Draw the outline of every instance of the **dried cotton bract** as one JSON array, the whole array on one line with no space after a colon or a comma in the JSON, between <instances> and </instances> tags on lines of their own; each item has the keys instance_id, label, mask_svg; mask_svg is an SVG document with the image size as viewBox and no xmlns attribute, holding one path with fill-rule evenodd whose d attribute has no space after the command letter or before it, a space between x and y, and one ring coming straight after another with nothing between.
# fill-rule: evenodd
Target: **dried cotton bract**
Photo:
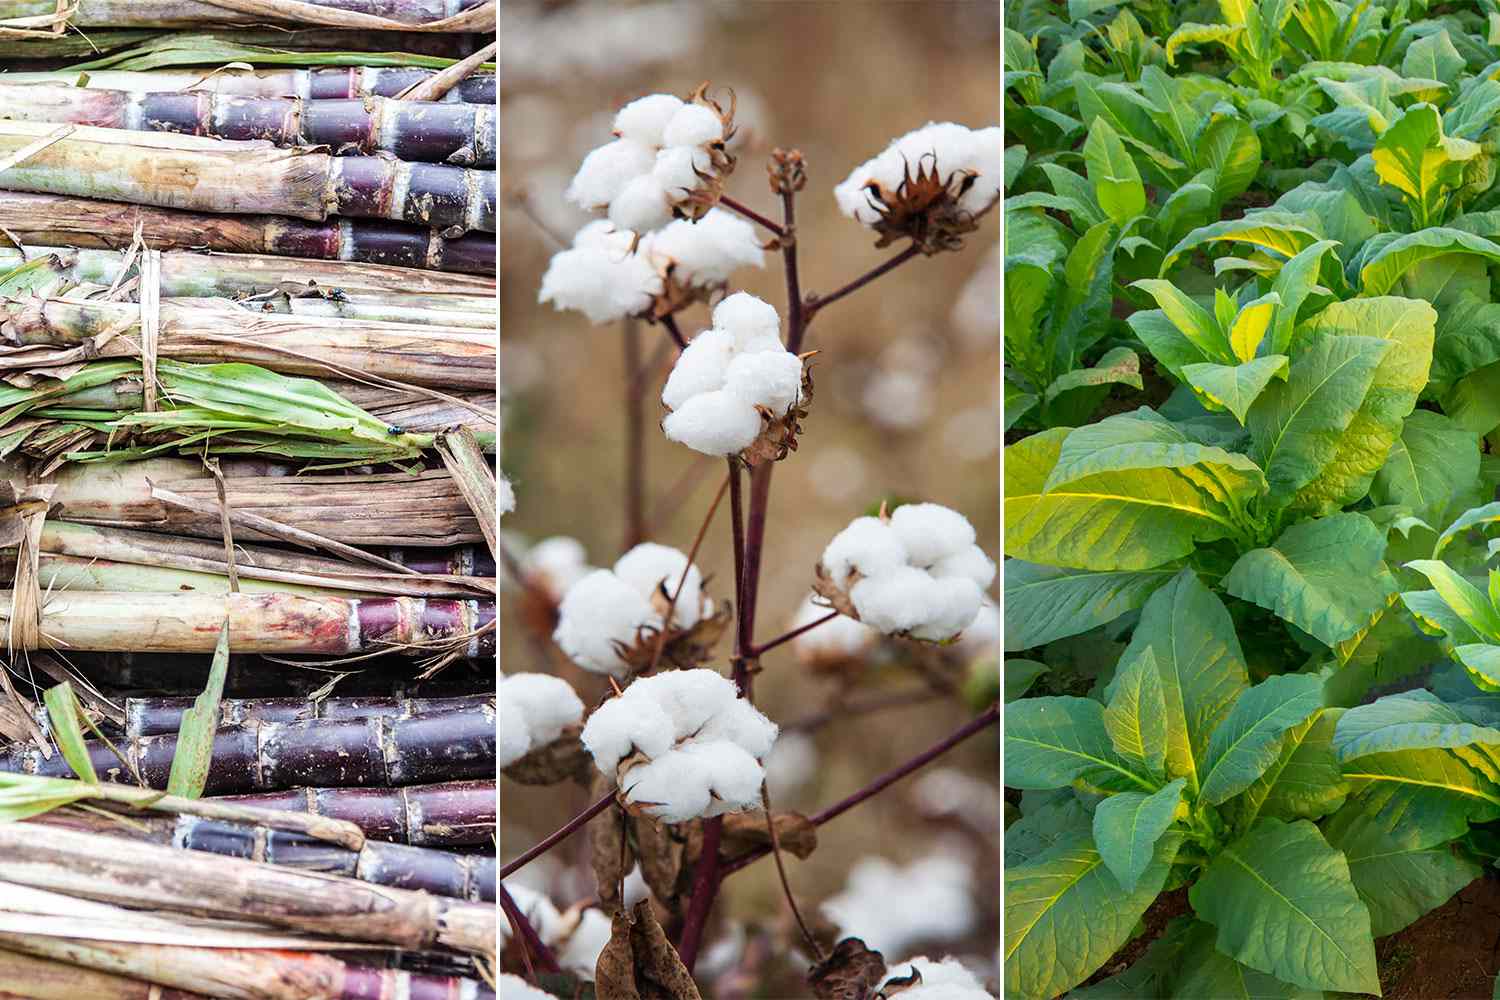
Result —
<instances>
[{"instance_id":1,"label":"dried cotton bract","mask_svg":"<svg viewBox=\"0 0 1500 1000\"><path fill-rule=\"evenodd\" d=\"M797 424L808 389L802 360L785 349L780 340L780 319L773 306L743 291L725 298L713 311L713 327L694 338L678 358L662 392L662 402L670 411L661 424L666 437L710 456L743 454L748 463L778 458L795 445ZM749 450L760 441L765 447Z\"/></svg>"},{"instance_id":2,"label":"dried cotton bract","mask_svg":"<svg viewBox=\"0 0 1500 1000\"><path fill-rule=\"evenodd\" d=\"M611 222L621 229L644 234L677 218L699 219L719 201L724 179L732 172L735 161L726 144L734 133L733 114L706 97L706 83L684 101L670 94L655 94L635 100L619 111L614 122L615 140L588 153L568 189L567 199L585 210L606 209Z\"/></svg>"},{"instance_id":3,"label":"dried cotton bract","mask_svg":"<svg viewBox=\"0 0 1500 1000\"><path fill-rule=\"evenodd\" d=\"M995 576L996 566L975 543L975 530L964 516L935 503L901 505L889 516L858 518L830 541L817 568L817 590L843 612L884 633L937 642L950 641L975 621L983 602L983 592Z\"/></svg>"},{"instance_id":4,"label":"dried cotton bract","mask_svg":"<svg viewBox=\"0 0 1500 1000\"><path fill-rule=\"evenodd\" d=\"M727 212L715 208L698 221L679 220L643 237L632 251L633 236L600 219L587 225L576 234L572 248L554 254L542 282L538 301L553 303L556 308L580 310L597 324L632 316L659 319L721 290L734 270L743 266L763 267L764 255L753 225Z\"/></svg>"},{"instance_id":5,"label":"dried cotton bract","mask_svg":"<svg viewBox=\"0 0 1500 1000\"><path fill-rule=\"evenodd\" d=\"M746 700L739 698L734 683L711 669L667 671L637 680L593 713L582 731L582 742L603 774L614 777L629 803L670 824L760 807L763 763L776 738L778 728Z\"/></svg>"},{"instance_id":6,"label":"dried cotton bract","mask_svg":"<svg viewBox=\"0 0 1500 1000\"><path fill-rule=\"evenodd\" d=\"M565 727L580 722L583 714L583 704L571 687L564 681L554 676L534 673L522 673L506 676L500 681L497 690L500 742L500 767L504 768L532 751L558 738Z\"/></svg>"},{"instance_id":7,"label":"dried cotton bract","mask_svg":"<svg viewBox=\"0 0 1500 1000\"><path fill-rule=\"evenodd\" d=\"M679 550L653 543L642 543L623 555L610 570L597 570L582 577L564 594L553 639L568 657L585 670L622 677L647 665L654 653L656 637L665 624L669 605L672 613L663 660L676 663L690 651L671 648L679 641L694 642L696 632L718 624L713 601L701 592L702 574ZM670 599L681 579L683 584L674 606Z\"/></svg>"},{"instance_id":8,"label":"dried cotton bract","mask_svg":"<svg viewBox=\"0 0 1500 1000\"><path fill-rule=\"evenodd\" d=\"M953 123L930 123L893 141L881 154L856 168L833 192L843 213L874 229L880 236L876 246L886 246L900 238L911 238L925 254L961 248L963 235L977 230L977 218L999 202L1003 178L1003 139L1000 127L975 130Z\"/></svg>"}]
</instances>

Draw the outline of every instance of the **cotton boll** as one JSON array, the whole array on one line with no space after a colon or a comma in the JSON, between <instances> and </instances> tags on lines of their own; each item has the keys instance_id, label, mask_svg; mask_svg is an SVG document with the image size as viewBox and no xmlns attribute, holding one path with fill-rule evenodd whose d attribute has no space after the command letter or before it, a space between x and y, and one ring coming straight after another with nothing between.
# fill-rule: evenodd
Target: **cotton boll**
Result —
<instances>
[{"instance_id":1,"label":"cotton boll","mask_svg":"<svg viewBox=\"0 0 1500 1000\"><path fill-rule=\"evenodd\" d=\"M682 750L673 750L647 763L638 765L630 770L623 784L627 800L642 807L647 813L667 823L681 823L706 814L710 806L710 785L709 760Z\"/></svg>"},{"instance_id":2,"label":"cotton boll","mask_svg":"<svg viewBox=\"0 0 1500 1000\"><path fill-rule=\"evenodd\" d=\"M638 233L645 233L665 225L672 220L668 196L660 181L652 174L648 173L635 178L609 204L609 220L621 228Z\"/></svg>"},{"instance_id":3,"label":"cotton boll","mask_svg":"<svg viewBox=\"0 0 1500 1000\"><path fill-rule=\"evenodd\" d=\"M497 508L500 516L515 510L515 495L512 483L502 474L497 480Z\"/></svg>"},{"instance_id":4,"label":"cotton boll","mask_svg":"<svg viewBox=\"0 0 1500 1000\"><path fill-rule=\"evenodd\" d=\"M759 435L762 425L761 417L751 405L727 391L719 390L698 394L685 401L681 407L668 414L661 425L668 440L680 442L701 453L716 456L736 454L753 443Z\"/></svg>"},{"instance_id":5,"label":"cotton boll","mask_svg":"<svg viewBox=\"0 0 1500 1000\"><path fill-rule=\"evenodd\" d=\"M664 135L668 125L677 113L684 109L685 105L679 98L668 94L653 94L630 102L617 113L614 122L614 130L623 137L648 147L659 147L664 145Z\"/></svg>"},{"instance_id":6,"label":"cotton boll","mask_svg":"<svg viewBox=\"0 0 1500 1000\"><path fill-rule=\"evenodd\" d=\"M867 577L893 571L908 564L908 552L890 525L878 517L859 517L836 536L824 550L821 560L822 567L836 583L843 586L853 570Z\"/></svg>"},{"instance_id":7,"label":"cotton boll","mask_svg":"<svg viewBox=\"0 0 1500 1000\"><path fill-rule=\"evenodd\" d=\"M918 1000L993 1000L993 995L986 991L976 976L955 959L947 958L937 961L920 956L900 962L893 963L887 967L890 974L884 983L889 984L895 979L910 979L913 972L921 973L921 981L919 985L902 991L900 995Z\"/></svg>"},{"instance_id":8,"label":"cotton boll","mask_svg":"<svg viewBox=\"0 0 1500 1000\"><path fill-rule=\"evenodd\" d=\"M992 657L999 659L1001 655L1001 614L997 605L987 599L981 605L973 620L965 627L957 642L958 650L971 657Z\"/></svg>"},{"instance_id":9,"label":"cotton boll","mask_svg":"<svg viewBox=\"0 0 1500 1000\"><path fill-rule=\"evenodd\" d=\"M705 151L691 146L674 146L659 151L656 155L652 173L670 197L680 199L698 187L702 181L701 175L708 175L711 171L711 159Z\"/></svg>"},{"instance_id":10,"label":"cotton boll","mask_svg":"<svg viewBox=\"0 0 1500 1000\"><path fill-rule=\"evenodd\" d=\"M565 193L567 200L581 208L588 209L603 207L616 199L635 178L652 171L656 157L652 147L627 138L621 138L593 150L586 156Z\"/></svg>"},{"instance_id":11,"label":"cotton boll","mask_svg":"<svg viewBox=\"0 0 1500 1000\"><path fill-rule=\"evenodd\" d=\"M691 397L723 388L726 373L733 355L734 346L732 334L720 329L710 329L694 337L677 359L662 391L661 402L671 410L680 409Z\"/></svg>"},{"instance_id":12,"label":"cotton boll","mask_svg":"<svg viewBox=\"0 0 1500 1000\"><path fill-rule=\"evenodd\" d=\"M703 286L726 282L734 270L743 266L763 267L764 254L753 226L748 222L715 207L697 221L678 220L653 234L649 254L664 270L667 265L675 265L674 278L688 285Z\"/></svg>"},{"instance_id":13,"label":"cotton boll","mask_svg":"<svg viewBox=\"0 0 1500 1000\"><path fill-rule=\"evenodd\" d=\"M633 548L619 559L613 568L615 575L648 599L654 594L665 592L668 600L674 592L679 594L673 609L672 624L678 627L691 627L698 622L700 605L701 573L696 566L690 566L685 555L676 549L654 543L643 543ZM682 583L680 594L678 590L679 579Z\"/></svg>"},{"instance_id":14,"label":"cotton boll","mask_svg":"<svg viewBox=\"0 0 1500 1000\"><path fill-rule=\"evenodd\" d=\"M762 805L760 792L764 778L764 769L757 759L736 743L728 741L690 742L680 752L694 754L704 761L704 769L709 781L710 803L701 815L712 816L758 808Z\"/></svg>"},{"instance_id":15,"label":"cotton boll","mask_svg":"<svg viewBox=\"0 0 1500 1000\"><path fill-rule=\"evenodd\" d=\"M546 895L507 879L506 887L517 907L543 940L555 938L560 928L562 918L556 907ZM501 920L500 924L502 941L509 936L508 921ZM508 1000L510 995L507 987L506 996Z\"/></svg>"},{"instance_id":16,"label":"cotton boll","mask_svg":"<svg viewBox=\"0 0 1500 1000\"><path fill-rule=\"evenodd\" d=\"M859 936L870 949L896 955L917 941L949 941L961 938L972 930L977 917L970 886L974 878L970 865L955 858L938 855L920 860L903 868L877 857L861 858L850 870L845 890L825 902L820 909L840 928L840 936ZM901 900L901 906L890 905L893 899Z\"/></svg>"},{"instance_id":17,"label":"cotton boll","mask_svg":"<svg viewBox=\"0 0 1500 1000\"><path fill-rule=\"evenodd\" d=\"M725 374L725 390L752 405L758 404L767 408L778 417L783 416L800 398L803 367L800 359L784 350L740 354L730 363Z\"/></svg>"},{"instance_id":18,"label":"cotton boll","mask_svg":"<svg viewBox=\"0 0 1500 1000\"><path fill-rule=\"evenodd\" d=\"M518 705L501 700L498 705L498 728L500 737L499 758L499 767L504 768L527 754L531 748L530 733L524 713Z\"/></svg>"},{"instance_id":19,"label":"cotton boll","mask_svg":"<svg viewBox=\"0 0 1500 1000\"><path fill-rule=\"evenodd\" d=\"M940 559L931 565L930 572L936 577L964 577L972 580L982 589L988 587L996 575L996 565L977 545L972 545Z\"/></svg>"},{"instance_id":20,"label":"cotton boll","mask_svg":"<svg viewBox=\"0 0 1500 1000\"><path fill-rule=\"evenodd\" d=\"M497 692L500 703L516 706L523 712L532 748L546 744L557 738L564 728L581 720L584 705L567 682L551 675L532 673L511 674L499 685Z\"/></svg>"},{"instance_id":21,"label":"cotton boll","mask_svg":"<svg viewBox=\"0 0 1500 1000\"><path fill-rule=\"evenodd\" d=\"M641 687L632 697L650 697L671 718L674 733L678 739L699 736L712 718L731 709L739 700L736 686L731 680L708 668L664 673L640 680L633 687Z\"/></svg>"},{"instance_id":22,"label":"cotton boll","mask_svg":"<svg viewBox=\"0 0 1500 1000\"><path fill-rule=\"evenodd\" d=\"M702 104L687 104L676 111L666 125L661 144L668 147L694 147L723 139L724 126L718 114Z\"/></svg>"},{"instance_id":23,"label":"cotton boll","mask_svg":"<svg viewBox=\"0 0 1500 1000\"><path fill-rule=\"evenodd\" d=\"M579 666L594 672L624 676L629 666L616 652L615 643L628 647L635 644L639 629L645 625L660 625L659 617L643 595L608 571L599 570L585 576L568 590L559 607L559 621L553 636L554 642Z\"/></svg>"},{"instance_id":24,"label":"cotton boll","mask_svg":"<svg viewBox=\"0 0 1500 1000\"><path fill-rule=\"evenodd\" d=\"M587 564L586 550L578 540L565 536L553 536L539 542L527 551L522 562L523 572L527 578L536 582L546 589L554 601L559 601L570 587L594 568Z\"/></svg>"},{"instance_id":25,"label":"cotton boll","mask_svg":"<svg viewBox=\"0 0 1500 1000\"><path fill-rule=\"evenodd\" d=\"M757 759L763 758L770 752L778 734L778 727L747 701L735 697L718 712L702 724L698 731L702 739L730 741L742 748Z\"/></svg>"},{"instance_id":26,"label":"cotton boll","mask_svg":"<svg viewBox=\"0 0 1500 1000\"><path fill-rule=\"evenodd\" d=\"M632 253L630 235L616 230L606 221L598 220L585 226L574 236L574 247L554 255L544 276L538 298L560 309L573 309L584 312L593 323L602 323L645 312L654 296L662 291L662 282L651 263L643 257Z\"/></svg>"},{"instance_id":27,"label":"cotton boll","mask_svg":"<svg viewBox=\"0 0 1500 1000\"><path fill-rule=\"evenodd\" d=\"M602 773L613 776L621 760L637 750L651 758L659 757L671 749L674 739L674 728L668 715L652 700L639 698L633 699L622 696L607 701L590 716L581 733L581 740Z\"/></svg>"},{"instance_id":28,"label":"cotton boll","mask_svg":"<svg viewBox=\"0 0 1500 1000\"><path fill-rule=\"evenodd\" d=\"M804 662L816 663L821 660L858 656L873 644L879 634L865 624L842 614L820 624L792 640L793 649ZM826 604L818 603L810 596L803 601L790 625L791 630L802 627L829 616L831 610Z\"/></svg>"},{"instance_id":29,"label":"cotton boll","mask_svg":"<svg viewBox=\"0 0 1500 1000\"><path fill-rule=\"evenodd\" d=\"M531 985L527 980L516 975L506 973L500 975L498 984L499 988L498 994L506 1000L556 1000L555 997ZM504 921L500 921L502 928L502 934L509 934Z\"/></svg>"},{"instance_id":30,"label":"cotton boll","mask_svg":"<svg viewBox=\"0 0 1500 1000\"><path fill-rule=\"evenodd\" d=\"M953 510L934 503L904 504L891 513L891 526L906 549L913 565L927 567L948 556L957 554L975 543L976 533L967 518Z\"/></svg>"},{"instance_id":31,"label":"cotton boll","mask_svg":"<svg viewBox=\"0 0 1500 1000\"><path fill-rule=\"evenodd\" d=\"M734 336L737 345L769 335L780 340L780 320L775 308L768 303L748 293L739 292L727 297L715 307L712 317L714 327L727 330Z\"/></svg>"},{"instance_id":32,"label":"cotton boll","mask_svg":"<svg viewBox=\"0 0 1500 1000\"><path fill-rule=\"evenodd\" d=\"M986 209L996 201L1002 193L1004 144L1002 130L998 127L991 127L974 132L970 165L978 175L973 185L959 200L960 207L970 212L977 213Z\"/></svg>"},{"instance_id":33,"label":"cotton boll","mask_svg":"<svg viewBox=\"0 0 1500 1000\"><path fill-rule=\"evenodd\" d=\"M874 576L869 576L855 583L848 593L862 621L885 633L911 632L934 619L941 612L932 577L923 570L908 565Z\"/></svg>"}]
</instances>

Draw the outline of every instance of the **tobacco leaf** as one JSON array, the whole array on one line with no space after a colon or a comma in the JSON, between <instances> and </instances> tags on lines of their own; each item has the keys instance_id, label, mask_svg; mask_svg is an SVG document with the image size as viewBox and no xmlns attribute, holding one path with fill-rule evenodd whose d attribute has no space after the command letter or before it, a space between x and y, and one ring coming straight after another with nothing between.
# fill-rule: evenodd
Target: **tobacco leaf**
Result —
<instances>
[{"instance_id":1,"label":"tobacco leaf","mask_svg":"<svg viewBox=\"0 0 1500 1000\"><path fill-rule=\"evenodd\" d=\"M862 939L851 937L840 940L829 955L811 969L808 974L808 983L816 1000L870 1000L885 973L885 963L881 952L869 950Z\"/></svg>"},{"instance_id":2,"label":"tobacco leaf","mask_svg":"<svg viewBox=\"0 0 1500 1000\"><path fill-rule=\"evenodd\" d=\"M751 848L770 845L771 841L764 812L730 814L724 818L720 853L728 857L733 857ZM795 812L776 812L774 822L779 847L801 859L807 859L817 847L817 829L807 817Z\"/></svg>"},{"instance_id":3,"label":"tobacco leaf","mask_svg":"<svg viewBox=\"0 0 1500 1000\"><path fill-rule=\"evenodd\" d=\"M650 900L641 900L632 910L616 912L613 921L611 939L601 953L596 968L595 990L599 1000L702 1000L699 990L657 920Z\"/></svg>"}]
</instances>

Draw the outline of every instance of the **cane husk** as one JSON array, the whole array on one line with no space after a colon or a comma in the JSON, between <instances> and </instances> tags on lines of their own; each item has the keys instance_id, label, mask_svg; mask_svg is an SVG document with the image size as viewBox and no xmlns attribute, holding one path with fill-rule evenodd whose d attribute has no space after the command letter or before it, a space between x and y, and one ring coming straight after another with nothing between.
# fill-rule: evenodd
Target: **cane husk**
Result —
<instances>
[{"instance_id":1,"label":"cane husk","mask_svg":"<svg viewBox=\"0 0 1500 1000\"><path fill-rule=\"evenodd\" d=\"M6 73L5 80L15 84L45 84L127 91L133 93L200 92L250 99L279 99L344 100L371 97L395 97L432 79L440 70L411 66L375 66L385 56L366 56L362 65L305 69L279 68L244 69L223 66L225 60L213 60L216 69L109 70L82 65L72 69ZM429 100L496 105L496 77L493 71L472 73L444 95ZM292 58L285 50L289 47L278 42L278 49L253 53L261 59ZM129 54L93 61L115 64L132 60ZM346 43L355 39L342 35L339 40Z\"/></svg>"}]
</instances>

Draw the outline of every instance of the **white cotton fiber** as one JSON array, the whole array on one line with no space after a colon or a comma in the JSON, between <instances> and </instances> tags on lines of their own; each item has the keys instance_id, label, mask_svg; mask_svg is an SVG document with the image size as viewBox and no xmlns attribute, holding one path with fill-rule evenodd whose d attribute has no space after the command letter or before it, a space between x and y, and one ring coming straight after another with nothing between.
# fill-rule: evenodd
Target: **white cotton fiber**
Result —
<instances>
[{"instance_id":1,"label":"white cotton fiber","mask_svg":"<svg viewBox=\"0 0 1500 1000\"><path fill-rule=\"evenodd\" d=\"M608 213L610 221L622 229L637 232L646 232L667 224L672 218L671 203L661 182L651 173L645 173L631 180L610 204Z\"/></svg>"},{"instance_id":2,"label":"white cotton fiber","mask_svg":"<svg viewBox=\"0 0 1500 1000\"><path fill-rule=\"evenodd\" d=\"M657 156L652 147L622 138L595 149L586 156L565 192L565 198L574 205L587 210L606 206L621 194L632 180L653 170Z\"/></svg>"},{"instance_id":3,"label":"white cotton fiber","mask_svg":"<svg viewBox=\"0 0 1500 1000\"><path fill-rule=\"evenodd\" d=\"M594 982L599 957L612 935L612 920L597 908L591 907L583 911L579 922L567 939L566 945L557 953L557 958L564 971L570 972L585 982ZM503 1000L511 1000L507 992ZM549 996L549 1000L557 999Z\"/></svg>"},{"instance_id":4,"label":"white cotton fiber","mask_svg":"<svg viewBox=\"0 0 1500 1000\"><path fill-rule=\"evenodd\" d=\"M644 626L659 624L659 618L646 597L606 570L598 570L582 578L567 591L559 607L559 621L553 636L554 641L577 665L594 672L623 676L629 667L616 651L616 642L628 648L636 643L639 630Z\"/></svg>"},{"instance_id":5,"label":"white cotton fiber","mask_svg":"<svg viewBox=\"0 0 1500 1000\"><path fill-rule=\"evenodd\" d=\"M935 853L901 868L880 857L862 857L850 870L844 891L822 903L822 912L839 927L840 936L859 936L871 950L895 955L917 941L940 942L960 939L972 930L978 916L972 893L973 873L971 864L949 855Z\"/></svg>"},{"instance_id":6,"label":"white cotton fiber","mask_svg":"<svg viewBox=\"0 0 1500 1000\"><path fill-rule=\"evenodd\" d=\"M526 755L531 748L530 736L525 716L519 706L506 703L503 699L498 705L498 729L500 738L499 757L499 766L503 768Z\"/></svg>"},{"instance_id":7,"label":"white cotton fiber","mask_svg":"<svg viewBox=\"0 0 1500 1000\"><path fill-rule=\"evenodd\" d=\"M669 123L677 113L685 107L684 102L670 94L653 94L633 101L623 107L616 115L613 125L614 131L621 136L649 147L658 147L664 144L664 134Z\"/></svg>"},{"instance_id":8,"label":"white cotton fiber","mask_svg":"<svg viewBox=\"0 0 1500 1000\"><path fill-rule=\"evenodd\" d=\"M599 220L585 226L574 236L574 247L554 255L542 279L539 301L553 303L556 308L580 310L594 323L602 323L641 313L648 309L654 297L664 289L661 279L648 259L631 252L631 235L615 230L607 221Z\"/></svg>"},{"instance_id":9,"label":"white cotton fiber","mask_svg":"<svg viewBox=\"0 0 1500 1000\"><path fill-rule=\"evenodd\" d=\"M559 601L570 587L594 568L588 564L585 547L578 540L567 536L552 536L537 543L526 552L522 560L523 573L529 581L544 588L554 601Z\"/></svg>"},{"instance_id":10,"label":"white cotton fiber","mask_svg":"<svg viewBox=\"0 0 1500 1000\"><path fill-rule=\"evenodd\" d=\"M663 389L660 401L670 409L678 409L692 396L722 388L732 356L734 344L732 335L724 330L710 329L694 337L678 358Z\"/></svg>"},{"instance_id":11,"label":"white cotton fiber","mask_svg":"<svg viewBox=\"0 0 1500 1000\"><path fill-rule=\"evenodd\" d=\"M1002 619L999 607L986 597L974 618L964 629L958 641L958 648L966 655L977 658L984 657L992 657L998 660L1001 656Z\"/></svg>"},{"instance_id":12,"label":"white cotton fiber","mask_svg":"<svg viewBox=\"0 0 1500 1000\"><path fill-rule=\"evenodd\" d=\"M913 565L927 567L945 557L956 554L974 544L976 533L969 521L963 515L934 503L917 503L898 506L891 514L890 524L906 549Z\"/></svg>"},{"instance_id":13,"label":"white cotton fiber","mask_svg":"<svg viewBox=\"0 0 1500 1000\"><path fill-rule=\"evenodd\" d=\"M576 664L595 672L624 676L630 665L618 654L616 643L630 649L662 627L666 602L658 594L664 582L670 598L688 560L680 551L653 543L643 543L623 555L611 570L596 570L580 578L565 594L559 608L559 622L552 638ZM670 630L690 628L712 612L713 603L702 591L702 571L691 565L673 610Z\"/></svg>"},{"instance_id":14,"label":"white cotton fiber","mask_svg":"<svg viewBox=\"0 0 1500 1000\"><path fill-rule=\"evenodd\" d=\"M678 597L672 607L672 626L689 629L699 621L701 609L701 572L696 566L689 564L686 556L674 548L654 543L643 543L634 547L617 561L613 568L614 574L641 594L661 594L663 600L670 600L675 593Z\"/></svg>"},{"instance_id":15,"label":"white cotton fiber","mask_svg":"<svg viewBox=\"0 0 1500 1000\"><path fill-rule=\"evenodd\" d=\"M909 556L899 537L888 523L876 517L865 516L856 519L833 539L825 549L821 561L826 572L835 583L844 588L851 572L857 572L866 577L893 571L908 564Z\"/></svg>"},{"instance_id":16,"label":"white cotton fiber","mask_svg":"<svg viewBox=\"0 0 1500 1000\"><path fill-rule=\"evenodd\" d=\"M784 414L799 401L803 370L801 359L783 350L778 352L768 351L741 354L730 363L724 377L724 387L726 391L752 405L765 406L776 414Z\"/></svg>"},{"instance_id":17,"label":"white cotton fiber","mask_svg":"<svg viewBox=\"0 0 1500 1000\"><path fill-rule=\"evenodd\" d=\"M976 976L955 959L947 957L938 962L919 955L914 958L888 965L886 984L898 979L903 980L911 978L914 971L921 974L921 982L916 986L902 990L899 996L913 1000L993 1000L993 995L986 990Z\"/></svg>"},{"instance_id":18,"label":"white cotton fiber","mask_svg":"<svg viewBox=\"0 0 1500 1000\"><path fill-rule=\"evenodd\" d=\"M530 984L525 978L512 974L507 973L499 975L498 989L498 995L506 1000L555 1000L554 996ZM508 934L506 927L506 921L500 921L503 933Z\"/></svg>"},{"instance_id":19,"label":"white cotton fiber","mask_svg":"<svg viewBox=\"0 0 1500 1000\"><path fill-rule=\"evenodd\" d=\"M667 147L692 147L703 146L723 139L724 124L716 113L704 105L690 103L674 113L664 130L662 144Z\"/></svg>"},{"instance_id":20,"label":"white cotton fiber","mask_svg":"<svg viewBox=\"0 0 1500 1000\"><path fill-rule=\"evenodd\" d=\"M693 396L664 418L662 425L666 437L707 455L724 456L738 453L753 443L760 433L762 422L756 410L744 400L723 390L714 390Z\"/></svg>"},{"instance_id":21,"label":"white cotton fiber","mask_svg":"<svg viewBox=\"0 0 1500 1000\"><path fill-rule=\"evenodd\" d=\"M675 737L675 729L668 714L652 700L637 697L628 700L622 696L607 701L590 716L582 732L581 741L603 773L612 774L622 759L637 751L653 758L663 755L672 747Z\"/></svg>"},{"instance_id":22,"label":"white cotton fiber","mask_svg":"<svg viewBox=\"0 0 1500 1000\"><path fill-rule=\"evenodd\" d=\"M954 576L968 578L981 588L987 588L996 576L996 564L976 545L970 545L956 553L943 557L931 565L930 572L937 577L947 577Z\"/></svg>"},{"instance_id":23,"label":"white cotton fiber","mask_svg":"<svg viewBox=\"0 0 1500 1000\"><path fill-rule=\"evenodd\" d=\"M735 338L737 346L768 336L779 339L780 333L779 313L770 304L748 293L738 292L725 298L713 310L712 319L714 327L729 331Z\"/></svg>"},{"instance_id":24,"label":"white cotton fiber","mask_svg":"<svg viewBox=\"0 0 1500 1000\"><path fill-rule=\"evenodd\" d=\"M744 266L764 267L764 254L753 226L749 222L715 207L697 221L681 219L650 235L643 244L644 251L663 273L671 265L674 280L693 287L705 287L725 283L736 268Z\"/></svg>"},{"instance_id":25,"label":"white cotton fiber","mask_svg":"<svg viewBox=\"0 0 1500 1000\"><path fill-rule=\"evenodd\" d=\"M938 504L903 504L886 518L859 517L831 540L819 562L824 576L847 594L860 621L881 632L941 643L952 639L973 623L984 600L984 589L993 581L996 567L974 543L975 530L965 517Z\"/></svg>"},{"instance_id":26,"label":"white cotton fiber","mask_svg":"<svg viewBox=\"0 0 1500 1000\"><path fill-rule=\"evenodd\" d=\"M670 823L758 807L764 772L761 762L772 748L778 728L739 696L732 681L708 669L666 672L636 680L591 716L581 738L603 774L615 777L629 802ZM636 759L621 773L621 761L637 750L646 760Z\"/></svg>"},{"instance_id":27,"label":"white cotton fiber","mask_svg":"<svg viewBox=\"0 0 1500 1000\"><path fill-rule=\"evenodd\" d=\"M711 159L703 150L689 146L665 148L656 154L652 171L654 178L668 194L674 197L682 197L698 187L711 170Z\"/></svg>"},{"instance_id":28,"label":"white cotton fiber","mask_svg":"<svg viewBox=\"0 0 1500 1000\"><path fill-rule=\"evenodd\" d=\"M533 749L557 738L564 728L580 721L583 713L583 704L569 684L557 676L535 673L509 674L497 687L497 697L500 703L517 707L524 715Z\"/></svg>"},{"instance_id":29,"label":"white cotton fiber","mask_svg":"<svg viewBox=\"0 0 1500 1000\"><path fill-rule=\"evenodd\" d=\"M1003 175L1003 143L999 127L975 130L953 123L931 123L896 139L881 153L857 167L834 190L835 198L843 214L867 225L874 224L880 216L868 188L875 183L888 197L895 196L905 177L916 177L919 172L935 173L943 182L954 181L949 190L956 194L962 176L973 175L975 179L957 203L962 210L976 214L989 208L999 198Z\"/></svg>"}]
</instances>

